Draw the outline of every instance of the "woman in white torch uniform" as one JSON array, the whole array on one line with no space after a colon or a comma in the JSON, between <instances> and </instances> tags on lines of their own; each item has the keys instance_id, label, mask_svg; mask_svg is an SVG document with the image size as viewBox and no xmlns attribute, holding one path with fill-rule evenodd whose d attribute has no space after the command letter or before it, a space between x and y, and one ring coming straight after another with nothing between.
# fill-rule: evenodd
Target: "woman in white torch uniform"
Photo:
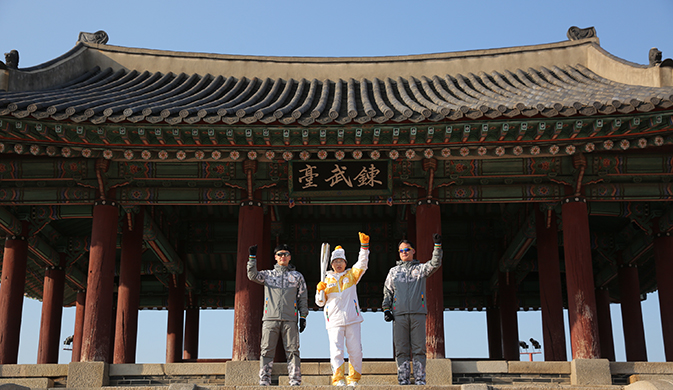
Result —
<instances>
[{"instance_id":1,"label":"woman in white torch uniform","mask_svg":"<svg viewBox=\"0 0 673 390\"><path fill-rule=\"evenodd\" d=\"M358 233L361 245L357 262L349 269L345 269L347 265L345 251L341 246L337 246L331 256L331 265L333 270L327 272L324 282L320 282L317 287L316 302L317 306L324 306L324 315L330 343L330 359L332 371L332 384L336 386L357 385L361 377L362 367L361 324L363 318L360 309L356 286L367 269L369 253L369 236L363 233ZM348 366L349 372L347 380L345 376L346 367L344 361L344 342L347 349L349 358Z\"/></svg>"}]
</instances>

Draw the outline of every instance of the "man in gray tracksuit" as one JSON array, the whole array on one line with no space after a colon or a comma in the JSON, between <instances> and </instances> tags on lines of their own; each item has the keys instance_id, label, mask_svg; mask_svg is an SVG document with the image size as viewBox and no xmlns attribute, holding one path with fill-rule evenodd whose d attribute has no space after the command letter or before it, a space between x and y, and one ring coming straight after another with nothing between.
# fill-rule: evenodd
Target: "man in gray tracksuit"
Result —
<instances>
[{"instance_id":1,"label":"man in gray tracksuit","mask_svg":"<svg viewBox=\"0 0 673 390\"><path fill-rule=\"evenodd\" d=\"M301 383L301 372L299 348L299 333L305 329L308 312L308 297L306 283L302 274L295 270L294 266L290 265L291 254L287 245L283 244L275 248L274 253L276 264L273 270L257 270L256 258L257 246L250 246L249 251L249 259L247 265L247 275L251 281L264 285L264 309L262 330L259 385L270 385L275 350L279 337L282 337L288 364L289 385L298 387Z\"/></svg>"},{"instance_id":2,"label":"man in gray tracksuit","mask_svg":"<svg viewBox=\"0 0 673 390\"><path fill-rule=\"evenodd\" d=\"M382 306L384 313L384 319L389 322L393 321L393 334L399 385L410 385L411 359L413 355L413 370L416 385L426 385L426 316L427 312L426 301L426 278L433 274L441 265L443 253L441 246L441 235L433 234L434 247L431 260L425 263L421 263L414 257L415 251L412 244L406 240L402 240L398 245L400 260L389 272L384 283L384 296Z\"/></svg>"}]
</instances>

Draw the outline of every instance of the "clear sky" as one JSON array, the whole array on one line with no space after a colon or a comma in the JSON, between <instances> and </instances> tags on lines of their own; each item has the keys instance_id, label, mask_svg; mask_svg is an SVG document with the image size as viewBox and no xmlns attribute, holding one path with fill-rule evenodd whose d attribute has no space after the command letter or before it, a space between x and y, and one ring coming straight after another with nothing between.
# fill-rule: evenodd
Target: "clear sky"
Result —
<instances>
[{"instance_id":1,"label":"clear sky","mask_svg":"<svg viewBox=\"0 0 673 390\"><path fill-rule=\"evenodd\" d=\"M627 0L500 1L385 1L363 0L317 1L235 1L137 1L0 0L0 54L15 49L20 53L19 67L31 67L57 57L75 46L79 32L107 31L110 45L167 50L229 54L284 56L369 56L423 54L540 44L564 41L569 27L595 27L602 47L617 57L640 64L647 64L649 48L656 47L663 52L663 58L673 58L673 40L671 36L673 0L652 0L638 4ZM484 312L445 312L446 357L488 357ZM232 355L233 311L203 310L201 316L201 335L199 356L203 358L224 358ZM165 362L166 311L141 311L139 322L137 362ZM392 357L391 326L383 321L381 313L365 313L363 344L365 357ZM19 363L36 363L40 318L40 302L24 299ZM657 293L646 296L643 307L649 361L664 361ZM302 357L328 357L327 337L321 312L312 312L308 318L308 327L301 337ZM520 340L542 340L540 312L520 312L519 317ZM612 311L617 361L625 361L623 335L619 306L613 304ZM74 308L64 310L62 340L73 333ZM61 351L59 363L70 362L70 351Z\"/></svg>"}]
</instances>

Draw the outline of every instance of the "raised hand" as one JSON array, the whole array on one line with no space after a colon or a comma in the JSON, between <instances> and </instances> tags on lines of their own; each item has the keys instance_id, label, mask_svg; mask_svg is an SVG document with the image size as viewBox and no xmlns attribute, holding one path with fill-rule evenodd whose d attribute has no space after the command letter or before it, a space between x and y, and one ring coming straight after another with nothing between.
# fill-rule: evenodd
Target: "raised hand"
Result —
<instances>
[{"instance_id":1,"label":"raised hand","mask_svg":"<svg viewBox=\"0 0 673 390\"><path fill-rule=\"evenodd\" d=\"M254 245L249 247L249 255L252 256L256 256L257 250L257 245Z\"/></svg>"},{"instance_id":2,"label":"raised hand","mask_svg":"<svg viewBox=\"0 0 673 390\"><path fill-rule=\"evenodd\" d=\"M361 245L368 244L370 239L368 235L364 233L359 232L358 234Z\"/></svg>"},{"instance_id":3,"label":"raised hand","mask_svg":"<svg viewBox=\"0 0 673 390\"><path fill-rule=\"evenodd\" d=\"M442 236L440 234L436 233L434 234L433 235L433 242L436 244L441 244L442 240Z\"/></svg>"}]
</instances>

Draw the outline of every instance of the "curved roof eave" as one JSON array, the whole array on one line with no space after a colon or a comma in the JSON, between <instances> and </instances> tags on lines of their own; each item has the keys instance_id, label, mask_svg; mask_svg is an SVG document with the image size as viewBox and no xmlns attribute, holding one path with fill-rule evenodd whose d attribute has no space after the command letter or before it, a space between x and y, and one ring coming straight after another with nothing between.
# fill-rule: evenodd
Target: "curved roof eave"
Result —
<instances>
[{"instance_id":1,"label":"curved roof eave","mask_svg":"<svg viewBox=\"0 0 673 390\"><path fill-rule=\"evenodd\" d=\"M28 117L99 124L110 122L189 124L288 124L312 125L359 123L414 122L506 117L563 116L640 112L671 108L673 98L673 86L660 80L673 80L673 69L638 65L618 59L600 48L597 38L510 48L392 57L332 58L297 57L263 57L174 52L80 43L66 55L34 68L9 70L8 92L0 92L0 116Z\"/></svg>"},{"instance_id":2,"label":"curved roof eave","mask_svg":"<svg viewBox=\"0 0 673 390\"><path fill-rule=\"evenodd\" d=\"M287 57L234 55L156 50L80 42L64 55L40 65L15 71L14 84L9 90L27 90L42 89L61 84L72 78L74 74L81 74L95 67L167 73L208 74L242 78L301 79L336 80L409 77L434 76L500 71L546 67L583 65L599 75L616 82L653 87L665 86L667 78L660 75L658 70L624 60L613 55L601 48L597 37L544 44L480 50L413 55L369 57Z\"/></svg>"}]
</instances>

